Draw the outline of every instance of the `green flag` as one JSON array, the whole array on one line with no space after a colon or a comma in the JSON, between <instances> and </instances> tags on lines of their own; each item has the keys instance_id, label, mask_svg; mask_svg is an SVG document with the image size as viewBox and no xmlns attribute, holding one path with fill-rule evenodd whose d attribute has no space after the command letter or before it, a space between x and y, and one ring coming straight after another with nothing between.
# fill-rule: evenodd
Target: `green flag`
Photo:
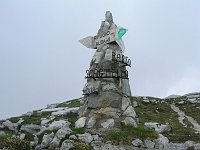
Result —
<instances>
[{"instance_id":1,"label":"green flag","mask_svg":"<svg viewBox=\"0 0 200 150\"><path fill-rule=\"evenodd\" d=\"M118 31L118 39L120 39L127 31L127 29L123 28L119 28Z\"/></svg>"}]
</instances>

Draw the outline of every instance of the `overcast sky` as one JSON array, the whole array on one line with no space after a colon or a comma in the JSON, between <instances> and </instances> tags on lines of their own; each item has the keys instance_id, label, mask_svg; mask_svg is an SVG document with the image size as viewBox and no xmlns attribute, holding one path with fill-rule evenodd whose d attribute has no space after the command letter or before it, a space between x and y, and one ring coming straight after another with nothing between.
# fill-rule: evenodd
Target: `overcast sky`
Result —
<instances>
[{"instance_id":1,"label":"overcast sky","mask_svg":"<svg viewBox=\"0 0 200 150\"><path fill-rule=\"evenodd\" d=\"M0 3L0 118L4 118L19 115L26 112L45 107L49 104L61 102L82 96L82 89L86 81L84 78L85 74L85 70L89 68L89 64L95 50L86 48L77 41L87 36L96 34L104 17L105 11L110 10L113 14L115 24L128 28L128 32L123 37L126 48L124 55L128 56L132 61L132 67L128 68L131 88L133 95L165 97L171 94L183 94L200 91L200 0L93 0L1 0Z\"/></svg>"}]
</instances>

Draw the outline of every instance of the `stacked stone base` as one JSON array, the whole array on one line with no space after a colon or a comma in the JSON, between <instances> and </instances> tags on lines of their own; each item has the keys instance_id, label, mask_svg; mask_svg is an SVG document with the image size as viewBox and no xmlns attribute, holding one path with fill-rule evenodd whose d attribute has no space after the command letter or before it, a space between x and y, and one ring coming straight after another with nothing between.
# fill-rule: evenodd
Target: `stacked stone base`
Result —
<instances>
[{"instance_id":1,"label":"stacked stone base","mask_svg":"<svg viewBox=\"0 0 200 150\"><path fill-rule=\"evenodd\" d=\"M83 99L84 103L82 107L80 108L79 113L80 118L78 119L76 123L76 127L85 127L89 129L105 129L120 128L122 124L128 125L137 126L136 121L136 115L131 103L130 99L131 98L118 95L115 93L110 92L106 92L99 96L94 96L94 99L92 98Z\"/></svg>"}]
</instances>

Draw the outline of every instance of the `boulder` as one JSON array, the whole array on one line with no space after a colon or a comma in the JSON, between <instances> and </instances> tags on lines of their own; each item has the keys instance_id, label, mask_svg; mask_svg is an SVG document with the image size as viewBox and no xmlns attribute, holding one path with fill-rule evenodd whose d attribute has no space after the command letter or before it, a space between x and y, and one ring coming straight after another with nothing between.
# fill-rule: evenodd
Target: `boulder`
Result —
<instances>
[{"instance_id":1,"label":"boulder","mask_svg":"<svg viewBox=\"0 0 200 150\"><path fill-rule=\"evenodd\" d=\"M78 119L75 123L75 128L83 128L85 126L86 118L87 117L82 117Z\"/></svg>"},{"instance_id":2,"label":"boulder","mask_svg":"<svg viewBox=\"0 0 200 150\"><path fill-rule=\"evenodd\" d=\"M123 114L124 116L136 118L136 114L133 107L131 106L129 106L124 112Z\"/></svg>"},{"instance_id":3,"label":"boulder","mask_svg":"<svg viewBox=\"0 0 200 150\"><path fill-rule=\"evenodd\" d=\"M64 137L65 139L65 136L70 134L72 131L71 129L67 128L62 128L58 130L50 144L51 149L52 148L55 148L59 146L60 142Z\"/></svg>"},{"instance_id":4,"label":"boulder","mask_svg":"<svg viewBox=\"0 0 200 150\"><path fill-rule=\"evenodd\" d=\"M140 139L136 139L132 141L132 145L136 147L143 147L144 146L142 141Z\"/></svg>"},{"instance_id":5,"label":"boulder","mask_svg":"<svg viewBox=\"0 0 200 150\"><path fill-rule=\"evenodd\" d=\"M5 136L7 134L3 131L0 131L0 136Z\"/></svg>"},{"instance_id":6,"label":"boulder","mask_svg":"<svg viewBox=\"0 0 200 150\"><path fill-rule=\"evenodd\" d=\"M69 128L70 122L64 120L60 120L58 121L54 121L50 124L49 125L48 129L52 130L55 129L65 128Z\"/></svg>"},{"instance_id":7,"label":"boulder","mask_svg":"<svg viewBox=\"0 0 200 150\"><path fill-rule=\"evenodd\" d=\"M41 130L41 126L40 125L30 124L24 124L26 125L22 125L20 129L21 131L25 131L30 133L33 134L37 133Z\"/></svg>"},{"instance_id":8,"label":"boulder","mask_svg":"<svg viewBox=\"0 0 200 150\"><path fill-rule=\"evenodd\" d=\"M131 125L135 127L137 127L137 124L135 120L131 117L126 117L122 122L126 125Z\"/></svg>"},{"instance_id":9,"label":"boulder","mask_svg":"<svg viewBox=\"0 0 200 150\"><path fill-rule=\"evenodd\" d=\"M95 125L96 121L96 118L94 117L90 117L87 124L87 128L91 128Z\"/></svg>"},{"instance_id":10,"label":"boulder","mask_svg":"<svg viewBox=\"0 0 200 150\"><path fill-rule=\"evenodd\" d=\"M149 149L154 149L155 145L155 142L154 142L149 139L145 139L144 142L145 147L147 147Z\"/></svg>"},{"instance_id":11,"label":"boulder","mask_svg":"<svg viewBox=\"0 0 200 150\"><path fill-rule=\"evenodd\" d=\"M71 135L70 134L69 139L73 140L77 140L78 139L76 135Z\"/></svg>"},{"instance_id":12,"label":"boulder","mask_svg":"<svg viewBox=\"0 0 200 150\"><path fill-rule=\"evenodd\" d=\"M105 122L101 123L101 126L104 128L110 128L114 127L114 119L107 119Z\"/></svg>"},{"instance_id":13,"label":"boulder","mask_svg":"<svg viewBox=\"0 0 200 150\"><path fill-rule=\"evenodd\" d=\"M83 141L81 142L89 143L93 141L93 139L92 135L88 133L83 133L85 134L77 134L78 140Z\"/></svg>"},{"instance_id":14,"label":"boulder","mask_svg":"<svg viewBox=\"0 0 200 150\"><path fill-rule=\"evenodd\" d=\"M73 141L71 140L67 140L63 141L63 142L61 146L60 150L69 150L74 147L73 145Z\"/></svg>"},{"instance_id":15,"label":"boulder","mask_svg":"<svg viewBox=\"0 0 200 150\"><path fill-rule=\"evenodd\" d=\"M162 133L166 132L171 131L171 127L168 125L164 125L157 123L147 122L149 123L145 123L144 125L149 128L154 129L155 129L155 131L159 132L157 133Z\"/></svg>"},{"instance_id":16,"label":"boulder","mask_svg":"<svg viewBox=\"0 0 200 150\"><path fill-rule=\"evenodd\" d=\"M130 99L127 97L122 97L122 109L121 107L122 111L125 111L126 110L129 105L130 107L131 102L130 104Z\"/></svg>"},{"instance_id":17,"label":"boulder","mask_svg":"<svg viewBox=\"0 0 200 150\"><path fill-rule=\"evenodd\" d=\"M72 113L78 113L79 107L76 107L72 108L67 108L53 112L52 113L51 115L55 116L66 115Z\"/></svg>"},{"instance_id":18,"label":"boulder","mask_svg":"<svg viewBox=\"0 0 200 150\"><path fill-rule=\"evenodd\" d=\"M41 145L41 148L45 148L49 146L54 137L54 133L53 132L51 133L43 136L43 137Z\"/></svg>"}]
</instances>

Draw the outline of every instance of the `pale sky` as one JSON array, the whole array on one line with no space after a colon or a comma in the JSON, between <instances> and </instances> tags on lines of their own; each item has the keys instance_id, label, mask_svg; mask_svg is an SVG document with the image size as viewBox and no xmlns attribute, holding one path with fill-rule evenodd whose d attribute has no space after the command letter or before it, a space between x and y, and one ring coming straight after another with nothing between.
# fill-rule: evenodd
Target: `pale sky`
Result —
<instances>
[{"instance_id":1,"label":"pale sky","mask_svg":"<svg viewBox=\"0 0 200 150\"><path fill-rule=\"evenodd\" d=\"M164 97L173 94L185 94L191 92L200 92L200 1L198 0L93 0L16 0L0 0L0 118L15 116L37 109L44 108L48 104L62 102L82 96L82 89L86 81L84 78L85 74L85 70L89 68L89 64L95 50L86 48L77 41L89 35L95 36L104 18L105 11L109 10L113 13L114 21L117 25L125 27L129 30L123 37L126 49L125 55L129 57L132 61L132 67L128 68L131 88L133 95Z\"/></svg>"}]
</instances>

